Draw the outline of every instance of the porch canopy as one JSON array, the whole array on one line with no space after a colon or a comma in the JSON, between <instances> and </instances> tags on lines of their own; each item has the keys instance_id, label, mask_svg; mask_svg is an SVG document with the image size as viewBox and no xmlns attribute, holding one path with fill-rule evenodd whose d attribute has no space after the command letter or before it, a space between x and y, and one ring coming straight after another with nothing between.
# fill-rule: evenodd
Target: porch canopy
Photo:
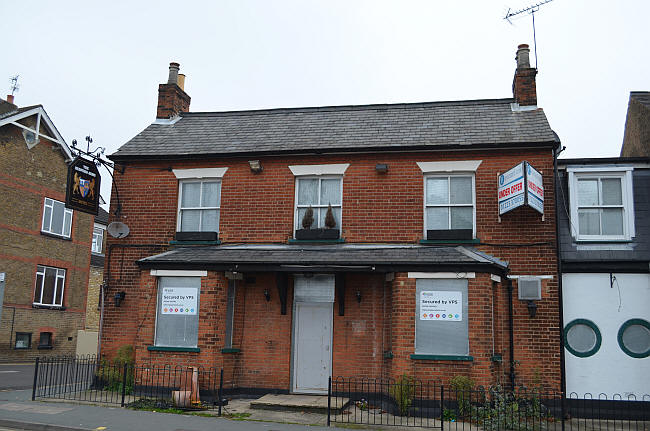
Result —
<instances>
[{"instance_id":1,"label":"porch canopy","mask_svg":"<svg viewBox=\"0 0 650 431\"><path fill-rule=\"evenodd\" d=\"M429 246L406 244L323 244L319 245L293 244L240 244L236 245L180 247L164 253L144 258L137 262L141 268L186 270L193 269L240 272L400 272L408 271L439 272L482 272L502 275L507 271L508 263L471 247L463 246Z\"/></svg>"}]
</instances>

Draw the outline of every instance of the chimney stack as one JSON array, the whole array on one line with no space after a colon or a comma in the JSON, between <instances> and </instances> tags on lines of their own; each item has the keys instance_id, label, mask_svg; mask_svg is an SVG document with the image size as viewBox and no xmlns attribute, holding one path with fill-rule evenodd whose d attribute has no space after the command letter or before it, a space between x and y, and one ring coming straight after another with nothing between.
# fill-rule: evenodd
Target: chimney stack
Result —
<instances>
[{"instance_id":1,"label":"chimney stack","mask_svg":"<svg viewBox=\"0 0 650 431\"><path fill-rule=\"evenodd\" d=\"M180 64L173 62L169 66L169 76L167 84L159 84L159 93L156 118L161 119L170 119L179 115L180 112L188 112L191 100L190 96L185 93L184 88L185 75L179 74Z\"/></svg>"},{"instance_id":2,"label":"chimney stack","mask_svg":"<svg viewBox=\"0 0 650 431\"><path fill-rule=\"evenodd\" d=\"M537 73L536 69L530 67L529 55L530 51L528 44L522 44L518 46L516 57L517 67L513 82L513 95L515 102L520 106L537 106L536 86L536 82L535 78Z\"/></svg>"},{"instance_id":3,"label":"chimney stack","mask_svg":"<svg viewBox=\"0 0 650 431\"><path fill-rule=\"evenodd\" d=\"M6 102L7 101L9 103L14 104L14 95L12 94L8 95L7 96Z\"/></svg>"}]
</instances>

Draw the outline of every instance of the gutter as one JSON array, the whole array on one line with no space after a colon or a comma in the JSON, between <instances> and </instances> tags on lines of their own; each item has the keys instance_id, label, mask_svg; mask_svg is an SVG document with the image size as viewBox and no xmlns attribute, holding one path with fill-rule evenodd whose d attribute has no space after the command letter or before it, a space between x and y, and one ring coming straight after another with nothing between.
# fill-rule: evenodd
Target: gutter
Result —
<instances>
[{"instance_id":1,"label":"gutter","mask_svg":"<svg viewBox=\"0 0 650 431\"><path fill-rule=\"evenodd\" d=\"M509 335L510 368L509 376L510 378L511 390L514 391L516 378L515 369L514 344L514 333L513 304L513 292L512 279L507 278L508 302Z\"/></svg>"},{"instance_id":2,"label":"gutter","mask_svg":"<svg viewBox=\"0 0 650 431\"><path fill-rule=\"evenodd\" d=\"M558 146L557 141L540 141L538 142L494 143L475 144L466 146L457 144L445 145L428 145L373 147L345 148L317 149L256 151L224 153L198 153L162 155L158 154L142 154L120 155L119 151L107 157L115 163L147 161L192 160L210 158L229 158L297 155L295 156L361 153L420 152L425 151L429 152L454 150L466 152L472 150L501 150L505 148L512 149L541 149L549 147L553 148Z\"/></svg>"},{"instance_id":3,"label":"gutter","mask_svg":"<svg viewBox=\"0 0 650 431\"><path fill-rule=\"evenodd\" d=\"M562 264L560 248L559 208L558 190L559 188L557 183L558 179L558 156L566 147L559 148L560 143L558 141L558 149L553 151L554 173L554 181L553 181L555 200L555 213L556 235L556 255L558 275L558 301L559 323L559 342L560 350L561 384L561 392L566 395L565 353L564 342L563 296L562 273ZM563 413L564 411L564 401L566 397L563 395L562 400ZM563 193L561 198L564 199Z\"/></svg>"}]
</instances>

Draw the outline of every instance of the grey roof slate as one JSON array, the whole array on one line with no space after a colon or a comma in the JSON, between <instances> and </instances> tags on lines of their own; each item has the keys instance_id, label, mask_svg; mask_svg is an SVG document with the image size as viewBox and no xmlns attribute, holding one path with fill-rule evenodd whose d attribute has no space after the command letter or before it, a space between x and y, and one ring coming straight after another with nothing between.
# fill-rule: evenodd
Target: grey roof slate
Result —
<instances>
[{"instance_id":1,"label":"grey roof slate","mask_svg":"<svg viewBox=\"0 0 650 431\"><path fill-rule=\"evenodd\" d=\"M462 265L469 267L476 265L490 266L502 270L508 267L508 263L469 247L453 246L442 247L409 245L382 245L350 244L322 245L268 244L243 244L237 245L198 247L182 247L160 254L141 259L138 263L147 267L165 267L171 264L183 266L189 264L195 267L205 266L205 267L241 265L246 266L254 265L343 266L349 267L360 266L394 266L401 267L428 266L432 267Z\"/></svg>"},{"instance_id":2,"label":"grey roof slate","mask_svg":"<svg viewBox=\"0 0 650 431\"><path fill-rule=\"evenodd\" d=\"M512 99L485 100L400 104L278 109L246 111L193 113L182 113L178 121L167 124L153 123L110 156L114 160L143 157L161 157L205 155L269 154L287 152L346 150L390 150L416 148L423 149L454 146L542 143L546 144L556 142L556 136L551 129L542 109L513 111L511 107Z\"/></svg>"},{"instance_id":3,"label":"grey roof slate","mask_svg":"<svg viewBox=\"0 0 650 431\"><path fill-rule=\"evenodd\" d=\"M98 208L98 213L95 217L94 221L99 224L108 225L109 215L109 213L101 207Z\"/></svg>"}]
</instances>

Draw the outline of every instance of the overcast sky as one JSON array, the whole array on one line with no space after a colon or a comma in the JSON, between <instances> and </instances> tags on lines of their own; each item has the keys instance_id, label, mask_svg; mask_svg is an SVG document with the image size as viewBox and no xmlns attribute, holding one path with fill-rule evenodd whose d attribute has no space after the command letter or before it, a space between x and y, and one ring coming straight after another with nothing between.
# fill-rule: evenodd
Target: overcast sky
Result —
<instances>
[{"instance_id":1,"label":"overcast sky","mask_svg":"<svg viewBox=\"0 0 650 431\"><path fill-rule=\"evenodd\" d=\"M178 61L187 77L185 91L192 97L190 111L212 111L288 107L457 100L510 97L517 44L529 42L534 63L531 15L523 14L511 24L503 19L509 8L519 10L540 0L373 1L282 1L260 0L205 1L10 1L0 1L3 38L0 71L3 94L10 93L10 76L20 75L16 103L20 106L42 104L69 145L75 137L81 143L88 134L110 154L155 120L158 84L166 82L169 61ZM539 72L537 79L538 102L567 149L563 157L617 156L620 151L630 90L650 90L650 32L647 28L650 0L602 1L556 0L542 6L535 15ZM105 198L109 188L102 187Z\"/></svg>"}]
</instances>

